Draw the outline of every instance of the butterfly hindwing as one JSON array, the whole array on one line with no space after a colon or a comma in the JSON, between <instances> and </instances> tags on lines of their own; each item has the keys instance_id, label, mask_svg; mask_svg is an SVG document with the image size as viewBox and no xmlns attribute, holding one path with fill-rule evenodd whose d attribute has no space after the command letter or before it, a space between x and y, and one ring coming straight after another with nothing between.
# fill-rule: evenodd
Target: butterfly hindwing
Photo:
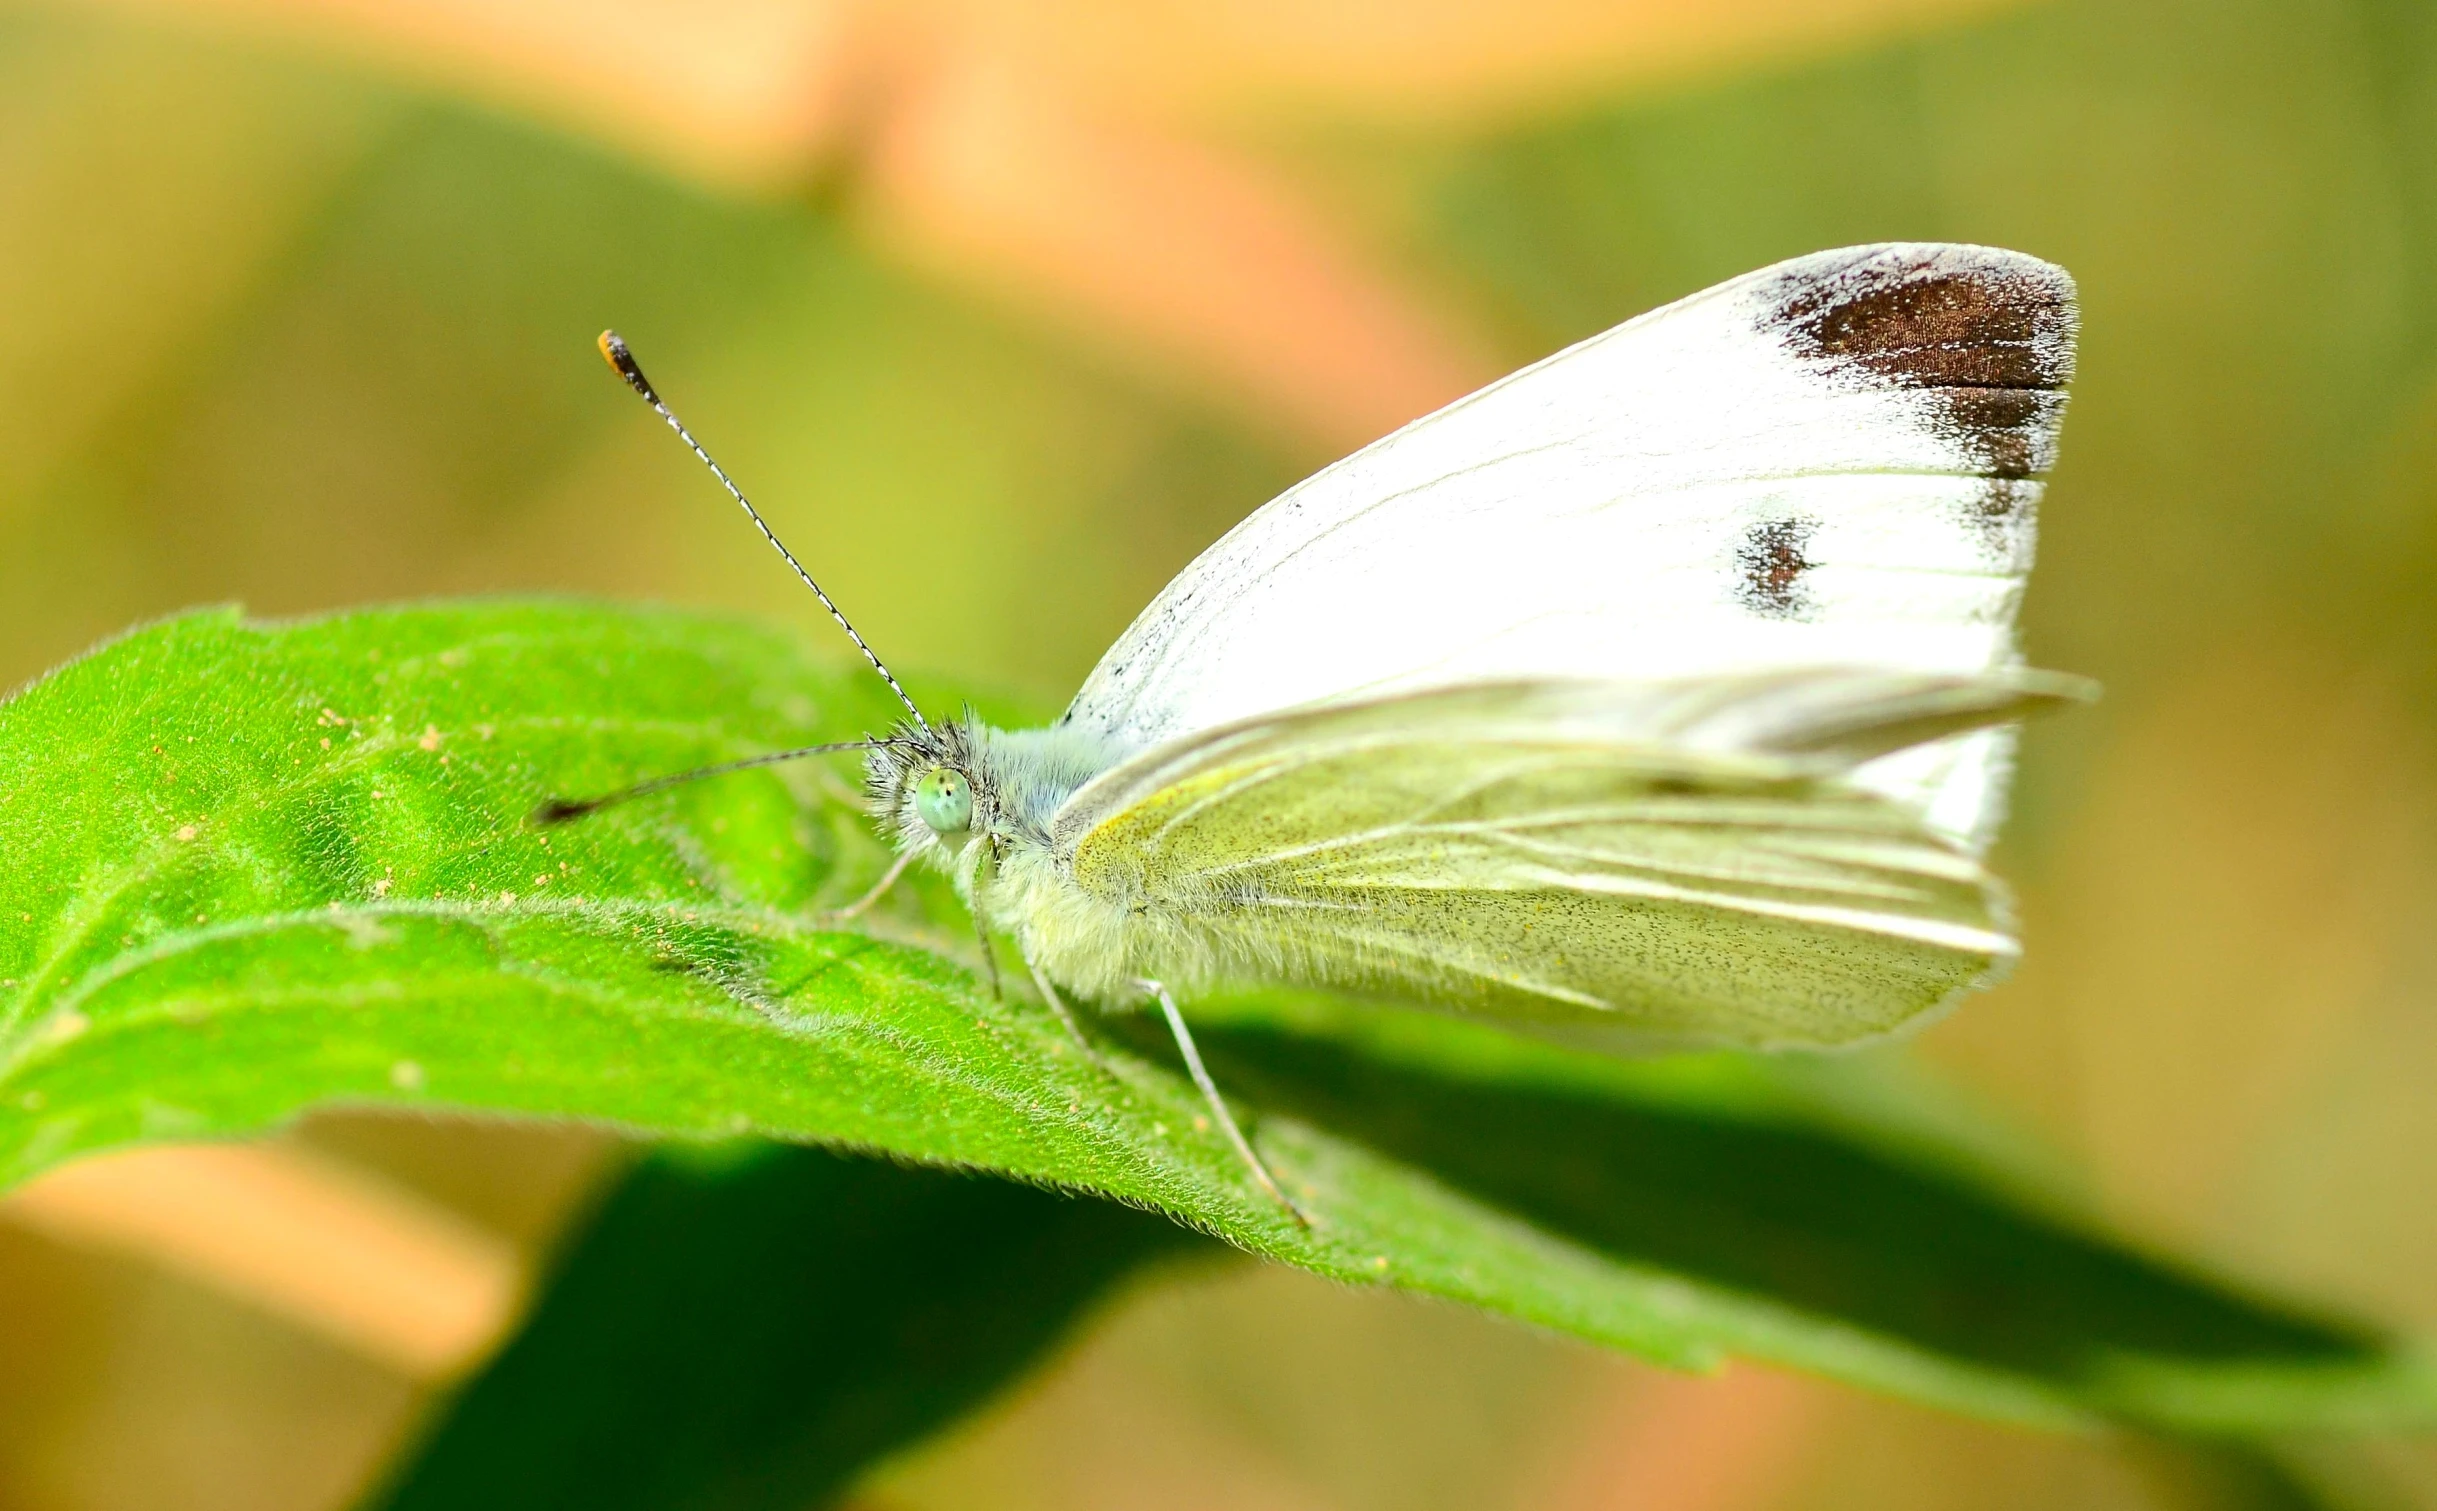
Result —
<instances>
[{"instance_id":1,"label":"butterfly hindwing","mask_svg":"<svg viewBox=\"0 0 2437 1511\"><path fill-rule=\"evenodd\" d=\"M1844 780L1853 763L1895 743L2018 716L2063 691L2022 676L1939 678L1871 672L1827 672L1671 686L1568 683L1479 684L1291 712L1185 738L1103 774L1060 810L1053 841L1075 886L1123 924L1124 943L1038 934L1033 945L1064 980L1115 979L1155 958L1170 975L1267 979L1402 992L1552 1030L1633 1043L1837 1044L1891 1031L1983 981L2015 953L1998 888L1966 850L1927 827L1913 809Z\"/></svg>"}]
</instances>

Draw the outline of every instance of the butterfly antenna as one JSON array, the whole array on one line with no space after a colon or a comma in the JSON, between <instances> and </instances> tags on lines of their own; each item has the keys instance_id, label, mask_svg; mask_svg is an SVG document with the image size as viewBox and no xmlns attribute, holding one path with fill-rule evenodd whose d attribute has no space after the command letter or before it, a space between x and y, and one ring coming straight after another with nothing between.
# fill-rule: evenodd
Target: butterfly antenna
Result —
<instances>
[{"instance_id":1,"label":"butterfly antenna","mask_svg":"<svg viewBox=\"0 0 2437 1511\"><path fill-rule=\"evenodd\" d=\"M911 715L919 728L929 732L927 720L890 671L825 591L774 532L739 487L655 392L621 337L613 330L604 330L598 340L599 349L613 370L644 399L715 477L838 624Z\"/></svg>"}]
</instances>

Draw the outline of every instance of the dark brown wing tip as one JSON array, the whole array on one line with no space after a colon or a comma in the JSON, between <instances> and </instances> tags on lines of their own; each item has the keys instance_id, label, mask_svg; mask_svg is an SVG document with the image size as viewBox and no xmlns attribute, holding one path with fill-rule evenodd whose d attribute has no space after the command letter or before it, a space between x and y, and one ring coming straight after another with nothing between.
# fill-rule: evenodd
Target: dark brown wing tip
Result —
<instances>
[{"instance_id":1,"label":"dark brown wing tip","mask_svg":"<svg viewBox=\"0 0 2437 1511\"><path fill-rule=\"evenodd\" d=\"M2072 377L2078 321L2074 281L2063 268L2024 254L1982 246L1925 243L1850 248L1799 259L1778 269L1766 290L1763 323L1782 331L1803 354L1826 360L1854 363L1899 386L2063 389Z\"/></svg>"},{"instance_id":2,"label":"dark brown wing tip","mask_svg":"<svg viewBox=\"0 0 2437 1511\"><path fill-rule=\"evenodd\" d=\"M1758 323L1805 359L1888 386L1934 394L1948 429L1967 447L1985 476L2004 479L2029 477L2052 466L2065 389L2073 376L2078 320L2074 281L2064 269L2022 253L1963 244L1901 243L1824 252L1782 265L1762 279Z\"/></svg>"}]
</instances>

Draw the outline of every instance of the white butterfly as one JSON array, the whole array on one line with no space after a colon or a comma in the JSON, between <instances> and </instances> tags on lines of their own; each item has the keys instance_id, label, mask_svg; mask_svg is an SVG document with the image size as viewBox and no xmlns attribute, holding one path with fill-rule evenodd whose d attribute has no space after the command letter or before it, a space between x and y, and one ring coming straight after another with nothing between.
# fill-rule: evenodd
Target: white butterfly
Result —
<instances>
[{"instance_id":1,"label":"white butterfly","mask_svg":"<svg viewBox=\"0 0 2437 1511\"><path fill-rule=\"evenodd\" d=\"M984 930L1012 935L1045 999L1074 1028L1060 994L1159 1003L1220 1124L1261 1183L1285 1201L1204 1072L1174 994L1222 981L1284 982L1383 992L1594 1043L1819 1046L1853 1043L1922 1019L1993 977L2018 953L2002 890L1978 860L2001 815L2013 719L2087 685L2021 667L2013 629L2074 357L2074 288L2063 270L2018 253L1960 245L1892 244L1818 253L1752 274L1615 327L1403 428L1271 501L1181 572L1111 648L1056 726L1022 732L912 717L865 748L870 798L901 854L945 865ZM692 445L612 335L610 360Z\"/></svg>"}]
</instances>

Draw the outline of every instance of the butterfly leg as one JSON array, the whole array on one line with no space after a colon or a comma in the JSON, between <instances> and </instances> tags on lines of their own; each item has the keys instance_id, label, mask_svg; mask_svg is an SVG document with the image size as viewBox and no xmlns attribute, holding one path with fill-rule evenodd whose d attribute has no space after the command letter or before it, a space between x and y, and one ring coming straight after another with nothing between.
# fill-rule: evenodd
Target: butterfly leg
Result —
<instances>
[{"instance_id":1,"label":"butterfly leg","mask_svg":"<svg viewBox=\"0 0 2437 1511\"><path fill-rule=\"evenodd\" d=\"M994 1002L1005 1002L998 960L991 940L989 924L984 909L983 900L988 868L995 858L989 843L978 841L966 846L955 861L958 890L966 902L972 919Z\"/></svg>"},{"instance_id":2,"label":"butterfly leg","mask_svg":"<svg viewBox=\"0 0 2437 1511\"><path fill-rule=\"evenodd\" d=\"M972 912L982 959L985 965L993 1000L1001 1003L1005 1000L998 962L985 918L977 907Z\"/></svg>"},{"instance_id":3,"label":"butterfly leg","mask_svg":"<svg viewBox=\"0 0 2437 1511\"><path fill-rule=\"evenodd\" d=\"M1103 1070L1107 1068L1094 1047L1082 1033L1078 1022L1062 997L1043 974L1027 952L1024 959L1033 981L1062 1025L1089 1062L1095 1067Z\"/></svg>"},{"instance_id":4,"label":"butterfly leg","mask_svg":"<svg viewBox=\"0 0 2437 1511\"><path fill-rule=\"evenodd\" d=\"M909 850L898 857L874 886L855 901L841 908L815 915L815 921L822 924L841 923L851 921L870 909L900 880L918 852Z\"/></svg>"},{"instance_id":5,"label":"butterfly leg","mask_svg":"<svg viewBox=\"0 0 2437 1511\"><path fill-rule=\"evenodd\" d=\"M1306 1231L1312 1227L1307 1217L1285 1193L1237 1125L1203 1063L1197 1047L1174 1000L1163 983L1146 979L1137 984L1159 1003L1191 1075L1229 1141L1259 1182Z\"/></svg>"}]
</instances>

